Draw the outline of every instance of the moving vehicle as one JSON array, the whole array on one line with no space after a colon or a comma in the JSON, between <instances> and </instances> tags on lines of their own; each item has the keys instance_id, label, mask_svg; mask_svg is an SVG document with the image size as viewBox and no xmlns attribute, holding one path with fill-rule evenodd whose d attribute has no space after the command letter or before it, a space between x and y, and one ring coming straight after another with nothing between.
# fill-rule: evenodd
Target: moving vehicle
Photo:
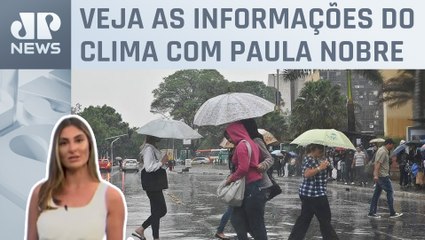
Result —
<instances>
[{"instance_id":1,"label":"moving vehicle","mask_svg":"<svg viewBox=\"0 0 425 240\"><path fill-rule=\"evenodd\" d=\"M210 160L206 157L196 157L192 159L191 164L206 164L210 163Z\"/></svg>"},{"instance_id":2,"label":"moving vehicle","mask_svg":"<svg viewBox=\"0 0 425 240\"><path fill-rule=\"evenodd\" d=\"M111 172L112 168L112 164L110 160L109 162L109 159L105 158L101 158L103 159L99 159L98 162L100 171L104 171Z\"/></svg>"},{"instance_id":3,"label":"moving vehicle","mask_svg":"<svg viewBox=\"0 0 425 240\"><path fill-rule=\"evenodd\" d=\"M137 160L138 159L124 159L122 165L122 170L123 172L130 171L134 171L138 172L139 170L139 164Z\"/></svg>"}]
</instances>

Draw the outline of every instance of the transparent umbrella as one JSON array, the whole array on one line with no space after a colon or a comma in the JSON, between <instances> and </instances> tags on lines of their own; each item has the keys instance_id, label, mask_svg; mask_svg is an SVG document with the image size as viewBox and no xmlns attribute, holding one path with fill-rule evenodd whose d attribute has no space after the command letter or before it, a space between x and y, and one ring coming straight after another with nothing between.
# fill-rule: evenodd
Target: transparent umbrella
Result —
<instances>
[{"instance_id":1,"label":"transparent umbrella","mask_svg":"<svg viewBox=\"0 0 425 240\"><path fill-rule=\"evenodd\" d=\"M199 133L183 122L175 120L167 119L157 119L149 122L138 129L137 132L141 134L154 136L159 138L182 139L197 139L203 137Z\"/></svg>"},{"instance_id":2,"label":"transparent umbrella","mask_svg":"<svg viewBox=\"0 0 425 240\"><path fill-rule=\"evenodd\" d=\"M249 93L234 92L220 95L209 99L204 103L201 106L196 113L194 119L194 124L198 126L212 125L216 126L244 119L260 117L274 110L274 104L260 97Z\"/></svg>"}]
</instances>

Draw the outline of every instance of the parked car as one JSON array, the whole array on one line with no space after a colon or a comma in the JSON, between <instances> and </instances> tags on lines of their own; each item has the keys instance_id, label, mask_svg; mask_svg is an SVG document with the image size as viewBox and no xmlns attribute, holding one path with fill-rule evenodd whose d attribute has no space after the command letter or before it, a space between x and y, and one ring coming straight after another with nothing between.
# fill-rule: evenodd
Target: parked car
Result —
<instances>
[{"instance_id":1,"label":"parked car","mask_svg":"<svg viewBox=\"0 0 425 240\"><path fill-rule=\"evenodd\" d=\"M139 164L137 160L138 159L124 159L122 163L122 171L126 172L127 171L139 171Z\"/></svg>"},{"instance_id":2,"label":"parked car","mask_svg":"<svg viewBox=\"0 0 425 240\"><path fill-rule=\"evenodd\" d=\"M99 159L98 162L100 171L104 171L111 172L112 168L112 164L110 160L109 162L109 159L105 158L101 159Z\"/></svg>"},{"instance_id":3,"label":"parked car","mask_svg":"<svg viewBox=\"0 0 425 240\"><path fill-rule=\"evenodd\" d=\"M194 164L206 164L210 163L210 160L206 157L196 157L192 159L191 163Z\"/></svg>"}]
</instances>

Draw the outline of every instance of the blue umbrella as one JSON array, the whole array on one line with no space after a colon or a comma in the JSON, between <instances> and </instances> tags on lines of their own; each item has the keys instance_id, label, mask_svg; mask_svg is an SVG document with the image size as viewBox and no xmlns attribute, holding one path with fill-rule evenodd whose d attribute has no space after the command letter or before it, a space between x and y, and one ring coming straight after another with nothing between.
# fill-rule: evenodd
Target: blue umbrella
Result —
<instances>
[{"instance_id":1,"label":"blue umbrella","mask_svg":"<svg viewBox=\"0 0 425 240\"><path fill-rule=\"evenodd\" d=\"M391 154L391 157L394 156L398 155L400 153L404 150L405 150L407 146L406 144L402 144L398 146L397 146Z\"/></svg>"}]
</instances>

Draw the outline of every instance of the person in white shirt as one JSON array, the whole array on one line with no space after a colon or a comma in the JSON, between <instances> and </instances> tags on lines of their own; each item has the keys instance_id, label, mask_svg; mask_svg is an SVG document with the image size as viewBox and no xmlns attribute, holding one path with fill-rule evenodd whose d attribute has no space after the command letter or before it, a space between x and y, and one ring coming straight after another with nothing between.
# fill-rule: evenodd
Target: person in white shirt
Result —
<instances>
[{"instance_id":1,"label":"person in white shirt","mask_svg":"<svg viewBox=\"0 0 425 240\"><path fill-rule=\"evenodd\" d=\"M354 180L359 182L359 185L363 185L362 186L366 185L365 174L365 167L367 163L367 157L365 153L363 152L361 147L359 146L355 149L357 150L353 157L352 166L352 167L354 170Z\"/></svg>"},{"instance_id":2,"label":"person in white shirt","mask_svg":"<svg viewBox=\"0 0 425 240\"><path fill-rule=\"evenodd\" d=\"M164 197L162 189L154 189L156 190L145 189L147 195L149 199L151 208L151 215L143 223L140 227L138 227L132 235L142 240L145 240L144 232L150 225L152 228L153 239L159 239L159 234L160 218L166 215L167 211L166 203ZM141 147L140 155L143 160L143 167L142 174L144 174L143 171L145 171L148 173L152 173L166 168L166 164L168 161L168 157L166 154L162 154L157 148L156 145L161 139L154 136L147 135L145 142Z\"/></svg>"}]
</instances>

